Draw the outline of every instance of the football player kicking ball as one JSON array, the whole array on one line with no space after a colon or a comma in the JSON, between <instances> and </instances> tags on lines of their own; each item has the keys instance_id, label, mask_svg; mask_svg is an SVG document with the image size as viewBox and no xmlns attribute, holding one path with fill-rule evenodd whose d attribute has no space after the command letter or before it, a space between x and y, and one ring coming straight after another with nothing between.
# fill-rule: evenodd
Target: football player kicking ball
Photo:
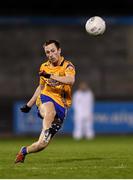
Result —
<instances>
[{"instance_id":1,"label":"football player kicking ball","mask_svg":"<svg viewBox=\"0 0 133 180\"><path fill-rule=\"evenodd\" d=\"M66 115L67 111L71 104L71 95L72 85L74 84L75 80L75 70L74 66L70 61L66 60L65 60L63 56L61 56L61 51L60 44L58 41L54 40L50 40L46 42L43 46L47 59L48 60L41 65L39 73L40 79L39 85L36 90L32 97L28 102L28 103L21 108L22 113L28 113L31 109L34 104L36 104L37 108L38 115L42 118L42 130L39 137L38 141L28 146L23 146L16 156L15 163L23 163L25 159L26 155L30 154L31 153L35 153L45 149L53 137L59 130L61 127L64 119Z\"/></svg>"}]
</instances>

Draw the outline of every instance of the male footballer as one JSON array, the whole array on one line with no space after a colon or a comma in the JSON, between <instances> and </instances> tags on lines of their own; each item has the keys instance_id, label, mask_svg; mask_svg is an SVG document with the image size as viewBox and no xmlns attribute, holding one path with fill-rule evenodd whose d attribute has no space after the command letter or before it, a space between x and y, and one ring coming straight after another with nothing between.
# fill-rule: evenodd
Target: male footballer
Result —
<instances>
[{"instance_id":1,"label":"male footballer","mask_svg":"<svg viewBox=\"0 0 133 180\"><path fill-rule=\"evenodd\" d=\"M58 41L54 40L50 40L45 42L43 46L47 59L41 66L40 68L39 75L40 79L39 84L32 97L22 108L21 106L21 111L24 113L28 113L31 109L34 104L36 104L37 108L37 112L39 116L42 120L42 130L39 137L38 141L28 146L23 146L18 153L15 160L15 163L23 163L27 154L38 152L46 148L49 143L55 134L58 132L62 125L65 117L66 117L67 109L70 107L71 103L71 95L72 87L75 81L75 68L73 64L69 61L64 58L61 54L61 49L60 44Z\"/></svg>"}]
</instances>

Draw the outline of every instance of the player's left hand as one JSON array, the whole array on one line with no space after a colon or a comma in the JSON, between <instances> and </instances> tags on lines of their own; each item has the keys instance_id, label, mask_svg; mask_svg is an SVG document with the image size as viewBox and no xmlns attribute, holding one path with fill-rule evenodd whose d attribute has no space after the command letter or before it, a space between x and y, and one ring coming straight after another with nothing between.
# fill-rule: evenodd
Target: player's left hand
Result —
<instances>
[{"instance_id":1,"label":"player's left hand","mask_svg":"<svg viewBox=\"0 0 133 180\"><path fill-rule=\"evenodd\" d=\"M49 74L44 71L40 71L39 74L39 76L42 76L46 78L50 78L51 76L51 74Z\"/></svg>"}]
</instances>

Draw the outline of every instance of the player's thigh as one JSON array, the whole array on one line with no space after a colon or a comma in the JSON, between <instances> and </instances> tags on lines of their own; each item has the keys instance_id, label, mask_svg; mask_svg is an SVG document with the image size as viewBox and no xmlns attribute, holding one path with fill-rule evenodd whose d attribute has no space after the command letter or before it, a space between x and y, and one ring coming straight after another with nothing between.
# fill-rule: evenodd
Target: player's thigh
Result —
<instances>
[{"instance_id":1,"label":"player's thigh","mask_svg":"<svg viewBox=\"0 0 133 180\"><path fill-rule=\"evenodd\" d=\"M39 107L40 113L42 116L43 117L47 116L48 115L53 116L53 118L56 114L56 112L55 108L54 103L49 101L50 102L48 102L41 104L40 109Z\"/></svg>"}]
</instances>

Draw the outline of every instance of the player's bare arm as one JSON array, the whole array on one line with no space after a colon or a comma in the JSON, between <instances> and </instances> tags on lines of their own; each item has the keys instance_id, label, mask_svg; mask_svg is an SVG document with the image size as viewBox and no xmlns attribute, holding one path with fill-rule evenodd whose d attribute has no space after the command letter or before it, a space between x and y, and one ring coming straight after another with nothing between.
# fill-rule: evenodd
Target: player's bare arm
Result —
<instances>
[{"instance_id":1,"label":"player's bare arm","mask_svg":"<svg viewBox=\"0 0 133 180\"><path fill-rule=\"evenodd\" d=\"M41 91L44 87L43 85L39 85L36 90L32 97L27 104L28 107L32 107L35 103L38 96L40 95Z\"/></svg>"},{"instance_id":2,"label":"player's bare arm","mask_svg":"<svg viewBox=\"0 0 133 180\"><path fill-rule=\"evenodd\" d=\"M43 71L39 73L39 75L49 79L50 78L54 80L58 81L65 84L73 85L75 81L75 76L70 74L69 73L64 76L60 76L55 74L49 74L44 71Z\"/></svg>"},{"instance_id":3,"label":"player's bare arm","mask_svg":"<svg viewBox=\"0 0 133 180\"><path fill-rule=\"evenodd\" d=\"M64 76L52 75L51 74L51 79L53 79L62 83L67 84L73 85L75 81L75 76L71 75L67 74L69 75Z\"/></svg>"},{"instance_id":4,"label":"player's bare arm","mask_svg":"<svg viewBox=\"0 0 133 180\"><path fill-rule=\"evenodd\" d=\"M43 86L41 85L39 85L36 90L32 97L28 102L28 103L23 106L20 108L23 113L28 113L31 109L32 107L35 103L37 98L40 94L41 93L41 89L43 89Z\"/></svg>"},{"instance_id":5,"label":"player's bare arm","mask_svg":"<svg viewBox=\"0 0 133 180\"><path fill-rule=\"evenodd\" d=\"M54 80L58 81L65 84L73 85L75 81L75 75L70 72L74 70L73 68L75 68L70 65L66 70L65 76L61 76L56 74L49 74L44 71L39 72L39 75L49 79L50 78Z\"/></svg>"}]
</instances>

